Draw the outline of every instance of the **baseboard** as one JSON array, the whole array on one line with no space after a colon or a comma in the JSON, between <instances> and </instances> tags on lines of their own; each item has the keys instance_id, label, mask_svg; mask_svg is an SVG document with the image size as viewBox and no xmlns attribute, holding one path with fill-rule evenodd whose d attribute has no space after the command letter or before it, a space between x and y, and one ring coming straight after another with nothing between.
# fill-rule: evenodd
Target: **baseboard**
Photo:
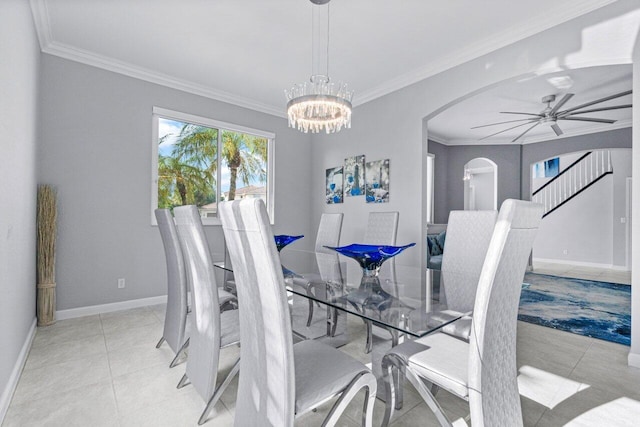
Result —
<instances>
[{"instance_id":1,"label":"baseboard","mask_svg":"<svg viewBox=\"0 0 640 427\"><path fill-rule=\"evenodd\" d=\"M629 352L628 357L628 365L632 367L639 368L640 368L640 354L636 353Z\"/></svg>"},{"instance_id":2,"label":"baseboard","mask_svg":"<svg viewBox=\"0 0 640 427\"><path fill-rule=\"evenodd\" d=\"M30 349L36 332L37 320L35 317L27 335L10 376L0 397L0 425L3 422L7 412L14 393L16 388Z\"/></svg>"},{"instance_id":3,"label":"baseboard","mask_svg":"<svg viewBox=\"0 0 640 427\"><path fill-rule=\"evenodd\" d=\"M89 306L56 311L56 320L62 320L117 311L135 308L159 304L166 303L167 299L166 295L160 296L131 300L113 303Z\"/></svg>"},{"instance_id":4,"label":"baseboard","mask_svg":"<svg viewBox=\"0 0 640 427\"><path fill-rule=\"evenodd\" d=\"M532 262L541 262L553 264L562 264L574 266L588 267L605 269L609 269L623 271L628 271L627 267L623 266L618 266L610 264L593 263L589 262L584 262L569 260L547 259L534 257Z\"/></svg>"}]
</instances>

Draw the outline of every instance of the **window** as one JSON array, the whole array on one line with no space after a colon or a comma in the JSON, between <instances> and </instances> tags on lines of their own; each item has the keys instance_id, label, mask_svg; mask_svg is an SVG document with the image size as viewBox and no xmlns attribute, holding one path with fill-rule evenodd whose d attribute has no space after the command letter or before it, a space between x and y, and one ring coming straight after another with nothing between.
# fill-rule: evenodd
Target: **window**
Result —
<instances>
[{"instance_id":1,"label":"window","mask_svg":"<svg viewBox=\"0 0 640 427\"><path fill-rule=\"evenodd\" d=\"M273 223L273 156L274 134L218 121L154 107L153 112L152 224L156 225L154 210L158 208L171 208L194 203L199 209L204 224L219 224L217 217L217 202L247 198L260 198L264 200Z\"/></svg>"}]
</instances>

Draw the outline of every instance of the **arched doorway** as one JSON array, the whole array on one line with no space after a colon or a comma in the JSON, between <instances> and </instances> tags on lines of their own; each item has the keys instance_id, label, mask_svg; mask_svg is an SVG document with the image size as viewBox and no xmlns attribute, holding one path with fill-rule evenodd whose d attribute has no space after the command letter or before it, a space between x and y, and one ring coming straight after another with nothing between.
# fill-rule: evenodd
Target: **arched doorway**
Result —
<instances>
[{"instance_id":1,"label":"arched doorway","mask_svg":"<svg viewBox=\"0 0 640 427\"><path fill-rule=\"evenodd\" d=\"M496 163L489 159L485 158L474 158L465 164L463 173L464 191L464 210L497 210L497 182L498 167Z\"/></svg>"}]
</instances>

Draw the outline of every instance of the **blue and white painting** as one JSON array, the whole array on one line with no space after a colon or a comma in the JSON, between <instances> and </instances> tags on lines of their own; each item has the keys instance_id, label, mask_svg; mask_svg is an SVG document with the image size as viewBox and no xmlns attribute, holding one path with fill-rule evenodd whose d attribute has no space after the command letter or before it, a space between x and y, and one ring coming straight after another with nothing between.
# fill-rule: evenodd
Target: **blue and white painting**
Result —
<instances>
[{"instance_id":1,"label":"blue and white painting","mask_svg":"<svg viewBox=\"0 0 640 427\"><path fill-rule=\"evenodd\" d=\"M389 159L366 162L365 171L365 177L366 199L367 203L389 203L389 167L390 161Z\"/></svg>"},{"instance_id":2,"label":"blue and white painting","mask_svg":"<svg viewBox=\"0 0 640 427\"><path fill-rule=\"evenodd\" d=\"M551 178L557 176L559 173L559 168L560 162L558 157L534 164L533 178Z\"/></svg>"},{"instance_id":3,"label":"blue and white painting","mask_svg":"<svg viewBox=\"0 0 640 427\"><path fill-rule=\"evenodd\" d=\"M326 204L337 204L343 202L343 167L336 167L332 168L326 169Z\"/></svg>"},{"instance_id":4,"label":"blue and white painting","mask_svg":"<svg viewBox=\"0 0 640 427\"><path fill-rule=\"evenodd\" d=\"M565 331L627 345L630 345L630 286L621 284L560 277L526 272L521 295L518 319L524 321Z\"/></svg>"},{"instance_id":5,"label":"blue and white painting","mask_svg":"<svg viewBox=\"0 0 640 427\"><path fill-rule=\"evenodd\" d=\"M344 168L344 197L364 196L365 192L365 156L362 155L350 157L345 159Z\"/></svg>"}]
</instances>

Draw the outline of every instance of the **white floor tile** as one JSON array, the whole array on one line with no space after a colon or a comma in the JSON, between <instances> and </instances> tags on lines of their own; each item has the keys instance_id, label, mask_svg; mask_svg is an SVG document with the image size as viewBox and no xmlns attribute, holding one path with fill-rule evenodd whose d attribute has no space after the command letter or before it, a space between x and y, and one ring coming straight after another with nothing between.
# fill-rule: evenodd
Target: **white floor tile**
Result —
<instances>
[{"instance_id":1,"label":"white floor tile","mask_svg":"<svg viewBox=\"0 0 640 427\"><path fill-rule=\"evenodd\" d=\"M81 359L96 354L106 354L105 337L101 334L99 335L92 335L85 338L79 338L75 340L68 340L59 344L53 342L47 345L40 345L31 349L24 370L30 370L53 364Z\"/></svg>"},{"instance_id":2,"label":"white floor tile","mask_svg":"<svg viewBox=\"0 0 640 427\"><path fill-rule=\"evenodd\" d=\"M41 426L80 427L90 426L95 427L118 427L118 416L111 381L107 380L98 383L68 390L58 390L43 398L30 400L17 404L12 404L2 426L7 427Z\"/></svg>"},{"instance_id":3,"label":"white floor tile","mask_svg":"<svg viewBox=\"0 0 640 427\"><path fill-rule=\"evenodd\" d=\"M67 361L38 368L23 371L11 404L18 404L48 397L54 394L110 380L110 372L106 354L94 354L78 360Z\"/></svg>"},{"instance_id":4,"label":"white floor tile","mask_svg":"<svg viewBox=\"0 0 640 427\"><path fill-rule=\"evenodd\" d=\"M184 364L172 369L167 368L173 354L166 344L156 350L155 345L162 332L163 305L62 321L50 327L38 329L27 363L6 417L2 426L195 426L205 403L192 387L175 388L185 369ZM522 397L524 426L599 425L608 410L621 414L615 425L633 424L640 416L634 412L640 407L640 370L628 367L626 362L628 347L526 323L518 322L518 366L528 366L589 386L574 393L567 393L568 387L558 387L556 396L544 396L537 398L543 403ZM436 419L412 388L408 387L405 392L405 406L394 419L393 426L438 426ZM218 426L232 426L238 379L231 384L216 406L216 415L205 425ZM361 321L350 316L347 327L352 341L341 349L364 362L370 357L363 353L364 329ZM440 390L437 397L452 419L468 414L468 403ZM359 396L347 409L338 425L352 427L359 425L363 400ZM330 402L296 420L296 426L319 425L334 402ZM219 382L232 366L240 351L237 347L222 350ZM378 425L384 413L384 402L377 400L374 409L374 425ZM560 270L557 266L549 265L550 269Z\"/></svg>"}]
</instances>

